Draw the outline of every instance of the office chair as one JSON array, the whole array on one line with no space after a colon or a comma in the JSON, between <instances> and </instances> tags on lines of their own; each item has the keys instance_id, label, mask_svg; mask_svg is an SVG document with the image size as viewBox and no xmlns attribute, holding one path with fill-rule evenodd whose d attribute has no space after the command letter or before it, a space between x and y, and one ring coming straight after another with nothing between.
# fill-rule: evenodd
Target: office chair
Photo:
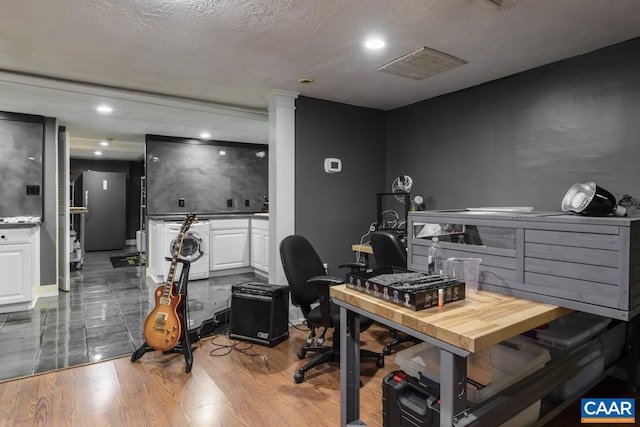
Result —
<instances>
[{"instance_id":1,"label":"office chair","mask_svg":"<svg viewBox=\"0 0 640 427\"><path fill-rule=\"evenodd\" d=\"M387 268L392 267L407 268L407 253L405 248L396 234L386 231L379 230L372 233L371 238L371 243L376 263L376 268ZM396 331L392 329L390 333L395 339L383 347L383 354L387 355L391 354L392 348L397 345L405 342L412 341L416 343L421 341L409 335L402 335L398 336Z\"/></svg>"},{"instance_id":2,"label":"office chair","mask_svg":"<svg viewBox=\"0 0 640 427\"><path fill-rule=\"evenodd\" d=\"M322 261L311 244L304 236L292 235L284 238L280 245L280 254L284 270L290 289L290 295L293 304L300 307L308 325L311 330L305 344L297 353L298 359L304 359L307 352L314 352L318 353L311 361L299 369L294 376L295 383L300 383L304 381L305 373L311 369L321 364L331 362L339 362L339 348L340 340L339 336L340 316L339 307L332 302L329 295L329 286L344 283L344 279L339 277L327 276ZM333 343L331 347L322 345L324 340L324 331L318 341L318 345L312 345L315 335L315 331L317 327L333 328ZM380 368L384 367L384 354L361 349L360 356L376 358L376 365ZM373 323L372 319L361 318L360 324L362 332ZM312 309L312 303L320 303Z\"/></svg>"}]
</instances>

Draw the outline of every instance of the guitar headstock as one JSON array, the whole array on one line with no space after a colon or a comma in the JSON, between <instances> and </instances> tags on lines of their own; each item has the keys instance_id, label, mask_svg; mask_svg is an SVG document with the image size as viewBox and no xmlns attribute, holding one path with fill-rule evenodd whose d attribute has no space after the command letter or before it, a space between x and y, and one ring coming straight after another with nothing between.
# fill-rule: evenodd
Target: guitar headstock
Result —
<instances>
[{"instance_id":1,"label":"guitar headstock","mask_svg":"<svg viewBox=\"0 0 640 427\"><path fill-rule=\"evenodd\" d=\"M181 226L180 233L183 234L190 228L193 222L197 219L195 214L189 213L191 214L187 214Z\"/></svg>"}]
</instances>

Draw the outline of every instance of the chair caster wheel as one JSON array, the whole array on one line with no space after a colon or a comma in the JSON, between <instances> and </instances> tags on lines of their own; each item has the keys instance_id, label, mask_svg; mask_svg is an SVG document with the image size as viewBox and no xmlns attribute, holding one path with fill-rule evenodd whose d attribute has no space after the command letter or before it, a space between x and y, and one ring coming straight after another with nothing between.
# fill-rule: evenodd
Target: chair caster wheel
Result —
<instances>
[{"instance_id":1,"label":"chair caster wheel","mask_svg":"<svg viewBox=\"0 0 640 427\"><path fill-rule=\"evenodd\" d=\"M325 341L325 338L323 337L319 337L317 341L317 344L320 346L322 346Z\"/></svg>"},{"instance_id":2,"label":"chair caster wheel","mask_svg":"<svg viewBox=\"0 0 640 427\"><path fill-rule=\"evenodd\" d=\"M306 356L306 351L302 350L299 350L297 353L298 360L299 358L300 360L305 358Z\"/></svg>"},{"instance_id":3,"label":"chair caster wheel","mask_svg":"<svg viewBox=\"0 0 640 427\"><path fill-rule=\"evenodd\" d=\"M383 354L386 356L390 355L392 351L391 347L387 346L386 345L383 349Z\"/></svg>"},{"instance_id":4,"label":"chair caster wheel","mask_svg":"<svg viewBox=\"0 0 640 427\"><path fill-rule=\"evenodd\" d=\"M376 366L379 368L383 368L384 366L384 358L378 358L376 362Z\"/></svg>"},{"instance_id":5,"label":"chair caster wheel","mask_svg":"<svg viewBox=\"0 0 640 427\"><path fill-rule=\"evenodd\" d=\"M303 382L304 380L304 373L298 372L295 374L294 375L294 382L298 384Z\"/></svg>"}]
</instances>

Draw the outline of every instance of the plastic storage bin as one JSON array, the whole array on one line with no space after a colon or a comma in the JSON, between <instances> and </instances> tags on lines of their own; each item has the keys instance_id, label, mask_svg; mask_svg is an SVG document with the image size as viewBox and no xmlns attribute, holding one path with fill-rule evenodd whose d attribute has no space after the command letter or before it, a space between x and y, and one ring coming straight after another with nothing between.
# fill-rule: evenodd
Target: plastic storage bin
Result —
<instances>
[{"instance_id":1,"label":"plastic storage bin","mask_svg":"<svg viewBox=\"0 0 640 427\"><path fill-rule=\"evenodd\" d=\"M591 314L579 312L575 312L549 323L548 328L535 330L537 342L549 350L553 359L564 357L596 336L600 339L605 336L610 336L609 332L602 333L612 319ZM586 387L604 372L605 361L604 346L602 341L597 350L585 355L579 362L582 367L578 374L551 393L549 397L557 401L563 401L575 395ZM616 356L616 348L611 348L608 352L608 360ZM608 342L612 344L621 335L617 334Z\"/></svg>"},{"instance_id":2,"label":"plastic storage bin","mask_svg":"<svg viewBox=\"0 0 640 427\"><path fill-rule=\"evenodd\" d=\"M499 391L516 382L543 367L550 359L549 351L541 346L533 344L519 337L515 337L502 343L469 355L467 359L468 399L472 402L479 403L494 395ZM440 382L440 348L428 343L421 343L396 353L396 363L408 374L418 378L422 375L436 382Z\"/></svg>"},{"instance_id":3,"label":"plastic storage bin","mask_svg":"<svg viewBox=\"0 0 640 427\"><path fill-rule=\"evenodd\" d=\"M597 335L607 327L612 319L587 313L577 312L573 312L548 324L548 329L536 329L536 338L539 343L549 348L552 358L566 354Z\"/></svg>"},{"instance_id":4,"label":"plastic storage bin","mask_svg":"<svg viewBox=\"0 0 640 427\"><path fill-rule=\"evenodd\" d=\"M606 368L610 367L613 363L618 361L624 349L625 339L625 324L621 322L615 326L610 328L605 332L600 334L598 337L602 343L604 356L604 367Z\"/></svg>"},{"instance_id":5,"label":"plastic storage bin","mask_svg":"<svg viewBox=\"0 0 640 427\"><path fill-rule=\"evenodd\" d=\"M519 337L516 337L478 352L470 354L467 359L467 391L468 400L473 403L480 403L507 387L524 378L544 366L550 359L549 351L541 346L537 345ZM396 363L408 374L418 378L422 376L436 382L440 382L440 349L428 343L421 343L396 353ZM540 401L538 401L507 422L503 426L521 427L533 424L538 419L540 408Z\"/></svg>"},{"instance_id":6,"label":"plastic storage bin","mask_svg":"<svg viewBox=\"0 0 640 427\"><path fill-rule=\"evenodd\" d=\"M547 396L556 401L561 402L566 400L571 397L576 397L577 392L585 392L584 388L586 387L603 373L604 369L604 357L601 347L598 350L582 358L579 363L584 365L580 370L577 375L562 385Z\"/></svg>"}]
</instances>

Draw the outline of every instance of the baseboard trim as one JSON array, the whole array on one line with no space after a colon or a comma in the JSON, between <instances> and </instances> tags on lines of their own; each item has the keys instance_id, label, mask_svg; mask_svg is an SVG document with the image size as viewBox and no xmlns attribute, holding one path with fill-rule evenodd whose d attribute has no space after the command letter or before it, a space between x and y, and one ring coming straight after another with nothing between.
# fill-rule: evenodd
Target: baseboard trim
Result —
<instances>
[{"instance_id":1,"label":"baseboard trim","mask_svg":"<svg viewBox=\"0 0 640 427\"><path fill-rule=\"evenodd\" d=\"M36 293L38 297L42 297L57 296L59 291L58 285L54 284L50 284L52 285L42 285L37 287Z\"/></svg>"}]
</instances>

